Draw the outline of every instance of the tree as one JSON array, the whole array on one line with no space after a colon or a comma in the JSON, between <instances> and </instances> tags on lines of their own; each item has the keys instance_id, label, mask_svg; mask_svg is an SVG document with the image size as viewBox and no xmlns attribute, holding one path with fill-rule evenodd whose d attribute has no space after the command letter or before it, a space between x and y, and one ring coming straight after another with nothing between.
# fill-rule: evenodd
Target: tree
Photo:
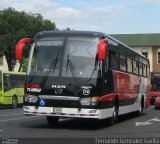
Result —
<instances>
[{"instance_id":1,"label":"tree","mask_svg":"<svg viewBox=\"0 0 160 144\"><path fill-rule=\"evenodd\" d=\"M66 29L67 31L71 31L71 30L68 26Z\"/></svg>"},{"instance_id":2,"label":"tree","mask_svg":"<svg viewBox=\"0 0 160 144\"><path fill-rule=\"evenodd\" d=\"M22 38L24 37L28 37L33 38L36 33L40 31L47 30L54 30L56 27L55 23L52 22L48 20L43 19L43 18L40 14L36 14L21 12L19 12L12 8L7 8L0 12L0 56L5 55L8 66L9 71L13 71L16 63L15 54L15 46L18 41Z\"/></svg>"}]
</instances>

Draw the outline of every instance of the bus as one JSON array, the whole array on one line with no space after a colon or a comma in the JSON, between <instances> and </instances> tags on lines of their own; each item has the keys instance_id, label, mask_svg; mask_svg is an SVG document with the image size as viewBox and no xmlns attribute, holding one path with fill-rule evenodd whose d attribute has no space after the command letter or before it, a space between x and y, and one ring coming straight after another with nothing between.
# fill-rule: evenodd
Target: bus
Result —
<instances>
[{"instance_id":1,"label":"bus","mask_svg":"<svg viewBox=\"0 0 160 144\"><path fill-rule=\"evenodd\" d=\"M138 116L142 114L144 108L148 108L150 104L150 69L149 60L145 57L137 53L127 46L102 32L82 31L43 31L36 34L32 42L29 54L29 60L25 86L24 103L24 113L27 115L45 115L49 125L53 126L58 124L59 118L64 117L76 118L105 119L111 124L117 123L118 116L124 114L132 112L137 112ZM31 43L31 38L23 38L16 44L16 58L20 60L26 43Z\"/></svg>"},{"instance_id":2,"label":"bus","mask_svg":"<svg viewBox=\"0 0 160 144\"><path fill-rule=\"evenodd\" d=\"M160 73L158 72L151 72L151 85L150 98L150 102L153 106L154 105L156 97L160 95Z\"/></svg>"},{"instance_id":3,"label":"bus","mask_svg":"<svg viewBox=\"0 0 160 144\"><path fill-rule=\"evenodd\" d=\"M17 108L19 104L23 104L24 87L25 81L25 77L26 73L20 72L4 71L0 71L0 106L2 106L9 105L13 107L11 108Z\"/></svg>"}]
</instances>

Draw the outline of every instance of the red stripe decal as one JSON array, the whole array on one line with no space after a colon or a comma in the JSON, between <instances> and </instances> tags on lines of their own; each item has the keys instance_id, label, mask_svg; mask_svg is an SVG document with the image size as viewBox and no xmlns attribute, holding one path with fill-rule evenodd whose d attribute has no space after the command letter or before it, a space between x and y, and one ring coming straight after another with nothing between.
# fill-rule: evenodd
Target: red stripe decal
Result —
<instances>
[{"instance_id":1,"label":"red stripe decal","mask_svg":"<svg viewBox=\"0 0 160 144\"><path fill-rule=\"evenodd\" d=\"M113 101L115 96L115 94L113 93L106 95L99 98L98 100L101 101Z\"/></svg>"}]
</instances>

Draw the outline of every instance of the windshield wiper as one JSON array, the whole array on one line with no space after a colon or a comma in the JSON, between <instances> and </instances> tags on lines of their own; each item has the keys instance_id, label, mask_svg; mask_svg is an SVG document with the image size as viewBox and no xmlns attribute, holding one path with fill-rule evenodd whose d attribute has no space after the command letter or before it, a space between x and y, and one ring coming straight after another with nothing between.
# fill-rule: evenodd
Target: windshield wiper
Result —
<instances>
[{"instance_id":1,"label":"windshield wiper","mask_svg":"<svg viewBox=\"0 0 160 144\"><path fill-rule=\"evenodd\" d=\"M96 55L95 64L94 68L89 79L85 81L80 81L82 82L86 82L91 80L95 71L97 70L98 60L98 55Z\"/></svg>"},{"instance_id":2,"label":"windshield wiper","mask_svg":"<svg viewBox=\"0 0 160 144\"><path fill-rule=\"evenodd\" d=\"M67 75L68 67L70 67L72 78L73 78L75 87L79 88L78 87L78 84L79 86L78 82L74 69L72 61L70 58L69 52L70 50L70 45L68 48L67 60L66 65L66 73ZM77 94L77 92L75 91L76 96Z\"/></svg>"},{"instance_id":3,"label":"windshield wiper","mask_svg":"<svg viewBox=\"0 0 160 144\"><path fill-rule=\"evenodd\" d=\"M60 48L59 46L58 51L56 57L54 57L52 58L50 63L47 69L47 70L44 75L40 85L42 86L40 87L43 87L46 81L51 70L52 69L53 71L53 75L55 70L55 69L58 59ZM52 68L53 67L53 70Z\"/></svg>"},{"instance_id":4,"label":"windshield wiper","mask_svg":"<svg viewBox=\"0 0 160 144\"><path fill-rule=\"evenodd\" d=\"M50 74L51 69L53 66L54 64L54 69L58 60L57 59L59 58L53 57L47 69L47 70L44 75L40 85L42 86L40 87L43 87L48 77L49 72ZM54 70L53 71L54 73Z\"/></svg>"},{"instance_id":5,"label":"windshield wiper","mask_svg":"<svg viewBox=\"0 0 160 144\"><path fill-rule=\"evenodd\" d=\"M68 70L68 65L69 65L71 72L73 79L74 77L75 82L77 82L77 80L74 69L72 62L69 56L69 52L67 56L66 70L66 75Z\"/></svg>"}]
</instances>

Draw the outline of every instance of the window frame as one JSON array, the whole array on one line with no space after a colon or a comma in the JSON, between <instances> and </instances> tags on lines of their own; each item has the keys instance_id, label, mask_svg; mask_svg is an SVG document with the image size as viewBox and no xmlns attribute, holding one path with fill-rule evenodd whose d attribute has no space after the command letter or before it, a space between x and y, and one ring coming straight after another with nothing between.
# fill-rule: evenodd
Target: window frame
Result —
<instances>
[{"instance_id":1,"label":"window frame","mask_svg":"<svg viewBox=\"0 0 160 144\"><path fill-rule=\"evenodd\" d=\"M142 49L141 52L141 54L147 58L148 58L148 50L146 49ZM145 53L147 54L144 54Z\"/></svg>"}]
</instances>

